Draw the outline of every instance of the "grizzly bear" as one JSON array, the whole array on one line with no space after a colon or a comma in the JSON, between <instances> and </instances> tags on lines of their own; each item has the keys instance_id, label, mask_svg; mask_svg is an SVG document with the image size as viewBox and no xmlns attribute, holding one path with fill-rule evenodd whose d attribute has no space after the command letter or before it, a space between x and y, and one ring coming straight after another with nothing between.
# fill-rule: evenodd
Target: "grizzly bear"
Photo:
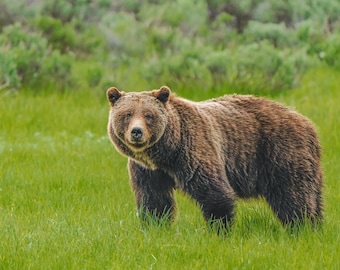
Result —
<instances>
[{"instance_id":1,"label":"grizzly bear","mask_svg":"<svg viewBox=\"0 0 340 270\"><path fill-rule=\"evenodd\" d=\"M314 221L322 219L322 174L320 166L320 148L317 135L312 123L305 117L295 111L268 99L245 95L229 95L200 102L195 102L175 96L168 87L164 86L157 90L125 93L112 86L107 91L107 96L110 106L108 126L108 134L117 151L128 157L128 166L131 184L136 199L139 216L153 215L157 220L166 216L170 221L174 218L176 207L173 190L178 189L189 195L198 203L208 224L222 224L229 227L233 220L235 200L239 198L262 197L266 200L281 223L293 225L298 221L309 220Z\"/></svg>"}]
</instances>

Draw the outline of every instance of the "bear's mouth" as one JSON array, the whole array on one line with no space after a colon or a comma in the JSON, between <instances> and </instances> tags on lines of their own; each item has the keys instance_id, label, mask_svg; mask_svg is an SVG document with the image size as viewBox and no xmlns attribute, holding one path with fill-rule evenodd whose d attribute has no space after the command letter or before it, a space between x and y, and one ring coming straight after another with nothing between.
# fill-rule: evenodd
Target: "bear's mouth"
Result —
<instances>
[{"instance_id":1,"label":"bear's mouth","mask_svg":"<svg viewBox=\"0 0 340 270\"><path fill-rule=\"evenodd\" d=\"M127 142L129 147L133 150L139 150L139 151L144 149L147 145L147 142L146 141L136 140L128 140Z\"/></svg>"}]
</instances>

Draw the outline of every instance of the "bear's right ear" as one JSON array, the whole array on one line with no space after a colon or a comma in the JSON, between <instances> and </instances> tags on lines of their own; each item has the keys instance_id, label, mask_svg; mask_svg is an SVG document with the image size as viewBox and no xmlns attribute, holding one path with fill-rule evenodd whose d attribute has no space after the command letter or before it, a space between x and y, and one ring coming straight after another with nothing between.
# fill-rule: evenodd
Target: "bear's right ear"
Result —
<instances>
[{"instance_id":1,"label":"bear's right ear","mask_svg":"<svg viewBox=\"0 0 340 270\"><path fill-rule=\"evenodd\" d=\"M152 91L152 95L156 98L163 103L167 102L171 93L171 92L170 88L166 86L162 86L159 90L156 90Z\"/></svg>"},{"instance_id":2,"label":"bear's right ear","mask_svg":"<svg viewBox=\"0 0 340 270\"><path fill-rule=\"evenodd\" d=\"M107 91L107 98L111 106L113 106L116 101L122 96L122 93L115 87L110 87Z\"/></svg>"}]
</instances>

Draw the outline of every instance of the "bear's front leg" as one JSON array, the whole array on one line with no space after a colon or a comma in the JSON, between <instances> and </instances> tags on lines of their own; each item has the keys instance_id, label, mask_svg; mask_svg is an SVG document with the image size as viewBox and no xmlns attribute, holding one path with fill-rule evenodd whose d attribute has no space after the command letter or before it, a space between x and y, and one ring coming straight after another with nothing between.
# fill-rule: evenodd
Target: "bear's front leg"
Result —
<instances>
[{"instance_id":1,"label":"bear's front leg","mask_svg":"<svg viewBox=\"0 0 340 270\"><path fill-rule=\"evenodd\" d=\"M210 174L206 172L197 173L197 177L188 182L185 191L193 198L197 201L201 208L204 217L210 227L215 228L219 231L229 229L232 223L234 216L234 203L236 196L233 190L227 181L226 176L222 176L214 173Z\"/></svg>"},{"instance_id":2,"label":"bear's front leg","mask_svg":"<svg viewBox=\"0 0 340 270\"><path fill-rule=\"evenodd\" d=\"M139 217L144 221L150 221L150 219L157 221L155 222L161 221L172 220L175 218L176 206L174 195L174 190L175 184L172 178L161 170L155 170L147 169L129 158L129 169L131 185L135 195Z\"/></svg>"}]
</instances>

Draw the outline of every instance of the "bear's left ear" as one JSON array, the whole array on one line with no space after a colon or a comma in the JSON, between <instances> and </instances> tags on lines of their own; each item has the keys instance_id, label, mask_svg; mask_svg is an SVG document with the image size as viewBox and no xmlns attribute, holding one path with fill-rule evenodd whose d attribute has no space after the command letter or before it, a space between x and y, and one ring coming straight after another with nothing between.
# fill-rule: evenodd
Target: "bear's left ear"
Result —
<instances>
[{"instance_id":1,"label":"bear's left ear","mask_svg":"<svg viewBox=\"0 0 340 270\"><path fill-rule=\"evenodd\" d=\"M116 87L110 87L107 91L107 98L110 103L111 106L113 106L116 101L123 95L123 93L119 91Z\"/></svg>"},{"instance_id":2,"label":"bear's left ear","mask_svg":"<svg viewBox=\"0 0 340 270\"><path fill-rule=\"evenodd\" d=\"M163 103L167 102L171 93L171 92L170 88L166 86L162 86L159 90L156 90L152 91L152 95L156 98Z\"/></svg>"}]
</instances>

